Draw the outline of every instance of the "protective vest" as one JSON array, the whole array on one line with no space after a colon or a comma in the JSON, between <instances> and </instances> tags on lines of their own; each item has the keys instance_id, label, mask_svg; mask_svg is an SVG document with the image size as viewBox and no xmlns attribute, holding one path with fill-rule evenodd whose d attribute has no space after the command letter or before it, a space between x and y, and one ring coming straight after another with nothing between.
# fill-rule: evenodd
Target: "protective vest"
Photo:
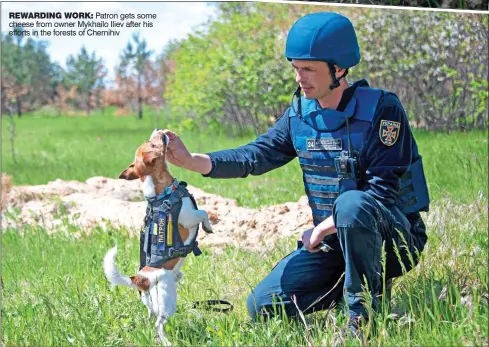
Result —
<instances>
[{"instance_id":1,"label":"protective vest","mask_svg":"<svg viewBox=\"0 0 489 347\"><path fill-rule=\"evenodd\" d=\"M178 219L182 205L182 200L185 196L190 198L195 208L197 209L197 205L194 198L188 191L186 182L179 182L175 179L172 185L164 190L165 191L157 196L147 199L148 203L146 212L144 233L143 231L140 236L140 269L147 265L153 267L158 266L174 258L185 257L192 252L197 256L201 254L198 244L196 240L198 232L186 247L180 236L178 226Z\"/></svg>"},{"instance_id":2,"label":"protective vest","mask_svg":"<svg viewBox=\"0 0 489 347\"><path fill-rule=\"evenodd\" d=\"M305 189L313 215L314 224L317 225L332 214L333 204L339 195L349 190L362 190L366 169L362 160L364 146L373 126L373 120L379 100L387 92L377 89L358 86L344 111L322 109L316 100L309 100L302 97L293 103L289 111L290 127L293 141L303 173L303 178ZM429 197L420 155L413 140L413 159L409 170L401 179L400 194L396 204L402 212L406 215L419 211L428 211Z\"/></svg>"}]
</instances>

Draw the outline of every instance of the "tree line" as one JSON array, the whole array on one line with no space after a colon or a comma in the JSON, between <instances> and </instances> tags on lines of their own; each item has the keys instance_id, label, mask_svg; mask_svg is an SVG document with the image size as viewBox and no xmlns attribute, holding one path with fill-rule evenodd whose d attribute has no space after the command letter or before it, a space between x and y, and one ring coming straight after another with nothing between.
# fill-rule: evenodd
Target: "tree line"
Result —
<instances>
[{"instance_id":1,"label":"tree line","mask_svg":"<svg viewBox=\"0 0 489 347\"><path fill-rule=\"evenodd\" d=\"M160 55L148 49L145 41L136 33L122 51L113 83L107 84L107 72L101 59L85 49L67 59L65 69L51 60L46 51L46 44L27 38L2 36L2 109L7 104L14 105L18 115L49 104L55 106L61 115L72 109L82 110L88 114L95 108L117 106L118 112L135 114L142 119L143 104L171 110L171 119L195 127L214 127L234 133L247 132L261 133L279 117L290 103L292 94L296 87L292 68L283 55L286 35L296 18L312 11L324 11L324 8L298 4L250 3L224 3L217 4L218 11L214 20L210 21L184 39L171 42ZM356 27L362 52L362 62L350 71L349 80L366 78L372 86L391 90L399 95L413 125L430 130L446 130L488 128L488 16L480 14L355 8L327 8L347 15Z\"/></svg>"},{"instance_id":2,"label":"tree line","mask_svg":"<svg viewBox=\"0 0 489 347\"><path fill-rule=\"evenodd\" d=\"M89 52L83 46L78 53L68 56L65 69L57 62L52 61L47 51L47 42L37 41L22 35L9 36L2 33L2 114L13 108L20 118L23 113L37 110L45 105L53 105L59 115L64 115L73 110L80 110L89 115L92 110L112 106L118 107L121 112L137 112L138 117L142 118L143 104L161 104L163 91L161 77L161 59L150 60L154 52L148 49L146 41L136 32L121 52L113 83L108 83L107 78L108 72L101 57L97 56L96 52ZM21 27L14 30L23 30Z\"/></svg>"}]
</instances>

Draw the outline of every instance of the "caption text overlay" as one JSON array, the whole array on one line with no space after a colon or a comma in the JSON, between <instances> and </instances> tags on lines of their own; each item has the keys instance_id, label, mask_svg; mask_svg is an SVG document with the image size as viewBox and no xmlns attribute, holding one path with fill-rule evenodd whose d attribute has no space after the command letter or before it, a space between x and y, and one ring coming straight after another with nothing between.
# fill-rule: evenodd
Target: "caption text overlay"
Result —
<instances>
[{"instance_id":1,"label":"caption text overlay","mask_svg":"<svg viewBox=\"0 0 489 347\"><path fill-rule=\"evenodd\" d=\"M9 12L9 26L8 35L13 36L49 37L58 36L77 36L81 37L90 36L119 36L122 29L127 28L149 28L153 27L153 21L157 19L157 15L149 13L145 14L140 13L136 14L130 13L78 12Z\"/></svg>"}]
</instances>

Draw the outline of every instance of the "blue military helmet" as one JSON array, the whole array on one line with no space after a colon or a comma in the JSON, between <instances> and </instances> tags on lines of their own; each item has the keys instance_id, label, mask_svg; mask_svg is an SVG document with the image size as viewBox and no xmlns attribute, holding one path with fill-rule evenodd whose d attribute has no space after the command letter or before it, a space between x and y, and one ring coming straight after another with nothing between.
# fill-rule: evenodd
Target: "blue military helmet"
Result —
<instances>
[{"instance_id":1,"label":"blue military helmet","mask_svg":"<svg viewBox=\"0 0 489 347\"><path fill-rule=\"evenodd\" d=\"M295 22L288 34L286 43L285 54L286 58L290 61L293 59L302 60L313 60L329 62L346 69L358 64L360 60L360 51L355 31L351 21L346 17L340 14L331 12L320 12L306 15Z\"/></svg>"}]
</instances>

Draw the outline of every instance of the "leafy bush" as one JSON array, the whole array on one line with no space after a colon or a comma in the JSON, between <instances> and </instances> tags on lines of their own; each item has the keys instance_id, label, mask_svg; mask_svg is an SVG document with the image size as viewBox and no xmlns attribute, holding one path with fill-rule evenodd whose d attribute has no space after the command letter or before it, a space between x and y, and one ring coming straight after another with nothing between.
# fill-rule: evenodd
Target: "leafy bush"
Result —
<instances>
[{"instance_id":1,"label":"leafy bush","mask_svg":"<svg viewBox=\"0 0 489 347\"><path fill-rule=\"evenodd\" d=\"M488 16L476 14L369 9L357 8L329 8L325 10L341 12L350 18L356 27L362 51L362 62L350 72L353 78L367 78L372 86L392 90L399 95L415 125L429 130L444 129L450 131L456 128L487 128ZM205 126L211 121L235 132L242 132L252 128L256 134L270 126L289 104L296 86L293 71L283 54L287 32L295 20L305 13L325 11L324 7L259 3L222 3L217 18L209 23L200 31L173 45L166 58L173 62L175 67L165 96L175 115L196 119L199 124Z\"/></svg>"},{"instance_id":2,"label":"leafy bush","mask_svg":"<svg viewBox=\"0 0 489 347\"><path fill-rule=\"evenodd\" d=\"M486 128L488 121L487 117L488 87L487 80L488 66L488 17L474 14L460 14L420 11L385 11L369 9L356 19L356 27L360 29L359 38L363 53L363 63L353 71L355 76L367 76L373 85L395 91L400 97L408 111L413 122L418 126L431 130L443 128L450 132L454 127L471 128Z\"/></svg>"}]
</instances>

